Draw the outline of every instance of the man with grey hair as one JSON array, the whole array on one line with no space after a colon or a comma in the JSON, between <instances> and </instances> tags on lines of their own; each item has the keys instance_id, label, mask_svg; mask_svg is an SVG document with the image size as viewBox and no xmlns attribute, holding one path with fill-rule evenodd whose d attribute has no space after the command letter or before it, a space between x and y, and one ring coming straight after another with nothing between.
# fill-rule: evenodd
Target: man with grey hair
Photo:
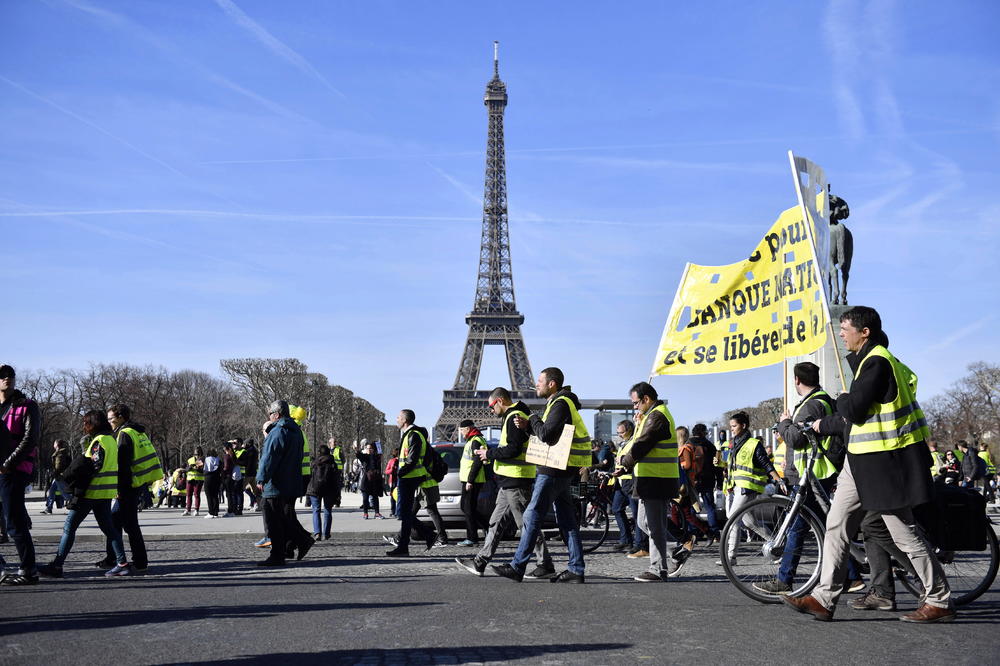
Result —
<instances>
[{"instance_id":1,"label":"man with grey hair","mask_svg":"<svg viewBox=\"0 0 1000 666\"><path fill-rule=\"evenodd\" d=\"M271 551L269 557L259 562L257 566L280 566L298 549L298 560L302 560L315 542L298 521L294 511L294 501L301 491L301 464L304 442L300 428L290 416L288 402L276 399L269 408L268 421L265 425L266 434L257 474L257 486L261 490L265 530L271 541Z\"/></svg>"}]
</instances>

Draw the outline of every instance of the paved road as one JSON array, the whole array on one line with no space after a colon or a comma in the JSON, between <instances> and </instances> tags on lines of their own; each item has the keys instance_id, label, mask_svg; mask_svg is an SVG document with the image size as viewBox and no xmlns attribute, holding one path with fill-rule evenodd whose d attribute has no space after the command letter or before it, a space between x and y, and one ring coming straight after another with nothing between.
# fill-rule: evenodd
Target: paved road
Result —
<instances>
[{"instance_id":1,"label":"paved road","mask_svg":"<svg viewBox=\"0 0 1000 666\"><path fill-rule=\"evenodd\" d=\"M318 543L305 560L277 570L259 570L251 563L264 554L251 546L251 535L165 536L151 543L151 574L142 578L107 580L90 563L102 554L95 538L77 542L62 580L45 580L34 588L0 588L0 663L34 664L251 662L265 664L540 663L546 664L607 663L795 663L807 661L997 663L1000 657L1000 589L997 585L951 625L917 626L899 622L896 614L852 612L842 601L835 623L819 623L780 606L757 604L735 591L715 564L716 553L698 549L681 578L658 585L630 581L646 565L606 551L587 556L588 582L581 586L532 582L516 583L493 576L480 579L458 568L451 559L470 551L453 546L399 561L382 557L385 548L370 534L337 534L332 542ZM50 537L37 544L43 562L55 551ZM901 591L901 611L912 609L915 603ZM10 560L14 549L7 543L0 550ZM152 528L154 514L142 516Z\"/></svg>"}]
</instances>

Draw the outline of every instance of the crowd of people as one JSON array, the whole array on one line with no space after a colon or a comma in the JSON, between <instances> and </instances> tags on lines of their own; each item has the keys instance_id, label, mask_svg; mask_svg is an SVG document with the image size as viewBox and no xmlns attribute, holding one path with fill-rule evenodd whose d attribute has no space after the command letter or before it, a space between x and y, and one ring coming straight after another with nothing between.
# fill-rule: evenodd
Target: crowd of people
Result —
<instances>
[{"instance_id":1,"label":"crowd of people","mask_svg":"<svg viewBox=\"0 0 1000 666\"><path fill-rule=\"evenodd\" d=\"M636 582L663 582L678 577L698 540L711 545L720 540L722 505L727 516L767 491L786 493L804 477L809 445L802 424L809 424L823 444L810 472L834 498L826 522L820 583L806 596L782 596L787 605L820 620L832 619L841 592L865 588L848 555L848 543L860 530L871 553L881 550L907 560L926 591L920 607L900 619L918 623L951 621L955 616L948 583L933 551L915 524L913 508L932 499L934 482L979 488L989 498L996 495L996 468L985 445L976 450L961 440L956 450L938 453L914 393L915 374L890 353L877 311L858 305L841 316L840 331L855 378L851 390L834 399L820 386L818 366L804 361L793 368L799 402L775 424L775 450L753 435L746 412L731 414L728 437L712 443L705 425L679 426L652 384L638 381L628 391L636 416L617 423L618 444L594 445L580 413L581 404L559 368L549 367L537 375L536 394L547 401L542 412L533 412L501 386L491 392L487 406L501 421L499 444L490 447L472 419L459 424L463 448L459 471L467 536L458 545L477 549L473 556L455 558L461 568L480 577L489 570L510 580L547 579L554 583L585 583L586 567L572 486L593 474L611 489L610 511L619 530L614 550L649 563ZM15 389L14 368L0 365L0 421L4 440L0 482L3 521L18 550L19 570L0 579L3 585L34 584L40 575L60 578L78 526L91 511L107 538L106 557L97 563L111 577L145 573L149 563L137 515L143 505L183 507L185 516L201 516L201 494L207 495L206 518L229 516L242 515L245 506L262 513L265 536L254 545L271 550L258 566L283 566L290 558L303 559L316 541L332 537L332 509L340 505L344 484L361 492L364 518L382 519L380 497L390 496L389 514L401 523L386 557L408 557L414 539L429 549L449 543L438 507L440 482L447 470L411 409L399 411L400 442L383 466L381 445L364 441L354 447L354 463L345 477L343 448L332 438L313 454L301 425L305 411L276 399L270 407L259 454L255 442L233 439L219 449L195 449L184 465L164 474L144 427L133 421L127 404L87 412L81 421L86 443L82 455L72 456L65 441L56 441L52 453L55 472L45 512L62 496L68 508L62 539L51 562L37 566L23 496L37 455L38 405ZM895 609L890 572L871 557L871 588L851 606L861 610ZM777 579L758 584L762 591L778 594L790 592L802 527L793 523ZM551 511L569 552L564 568L558 572L541 527ZM565 461L528 462L529 438L550 446L566 446ZM515 551L500 562L495 561L506 518L521 531ZM495 481L496 499L488 519L477 508L488 477ZM296 518L295 501L303 496L313 512L311 533ZM421 505L427 509L431 525L416 517ZM735 559L733 540L719 552Z\"/></svg>"}]
</instances>

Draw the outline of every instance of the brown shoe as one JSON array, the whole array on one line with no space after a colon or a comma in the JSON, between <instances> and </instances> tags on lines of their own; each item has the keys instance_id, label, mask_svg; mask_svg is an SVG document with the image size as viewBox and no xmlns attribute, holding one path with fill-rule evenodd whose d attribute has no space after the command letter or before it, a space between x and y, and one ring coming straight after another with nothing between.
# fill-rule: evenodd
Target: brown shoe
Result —
<instances>
[{"instance_id":1,"label":"brown shoe","mask_svg":"<svg viewBox=\"0 0 1000 666\"><path fill-rule=\"evenodd\" d=\"M634 559L638 559L645 558L649 556L649 552L646 550L641 550L641 549L632 552L626 555L627 558Z\"/></svg>"},{"instance_id":2,"label":"brown shoe","mask_svg":"<svg viewBox=\"0 0 1000 666\"><path fill-rule=\"evenodd\" d=\"M820 621L831 621L833 618L833 610L828 609L818 602L813 596L809 595L802 597L794 597L787 595L781 595L781 600L798 612L813 615L814 619Z\"/></svg>"},{"instance_id":3,"label":"brown shoe","mask_svg":"<svg viewBox=\"0 0 1000 666\"><path fill-rule=\"evenodd\" d=\"M902 615L899 619L904 622L919 623L951 622L955 619L956 615L954 608L942 608L930 605L925 603L915 611L907 614Z\"/></svg>"}]
</instances>

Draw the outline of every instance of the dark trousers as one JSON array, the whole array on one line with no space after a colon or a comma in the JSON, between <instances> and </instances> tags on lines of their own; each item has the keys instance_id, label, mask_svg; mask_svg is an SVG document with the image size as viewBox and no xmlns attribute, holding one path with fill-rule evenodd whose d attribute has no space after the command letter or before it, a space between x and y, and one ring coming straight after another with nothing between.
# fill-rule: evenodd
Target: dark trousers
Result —
<instances>
[{"instance_id":1,"label":"dark trousers","mask_svg":"<svg viewBox=\"0 0 1000 666\"><path fill-rule=\"evenodd\" d=\"M482 520L478 511L478 505L479 495L483 484L477 483L473 483L471 489L467 489L466 484L463 484L461 499L461 508L465 516L466 526L466 539L470 541L478 541L478 531L481 527L485 532L489 527L488 523Z\"/></svg>"},{"instance_id":2,"label":"dark trousers","mask_svg":"<svg viewBox=\"0 0 1000 666\"><path fill-rule=\"evenodd\" d=\"M228 514L238 515L242 515L242 494L243 480L235 480L228 478L225 482L225 491L227 503L227 508L226 510Z\"/></svg>"},{"instance_id":3,"label":"dark trousers","mask_svg":"<svg viewBox=\"0 0 1000 666\"><path fill-rule=\"evenodd\" d=\"M307 542L311 537L301 525L296 517L294 508L295 498L289 497L264 497L262 503L264 524L266 533L271 541L271 551L269 559L283 562L286 558L286 550L288 546L298 547Z\"/></svg>"},{"instance_id":4,"label":"dark trousers","mask_svg":"<svg viewBox=\"0 0 1000 666\"><path fill-rule=\"evenodd\" d=\"M216 471L214 472L206 472L205 477L204 486L206 494L209 515L217 516L219 512L220 501L219 500L220 487L222 482L220 472Z\"/></svg>"},{"instance_id":5,"label":"dark trousers","mask_svg":"<svg viewBox=\"0 0 1000 666\"><path fill-rule=\"evenodd\" d=\"M145 569L148 565L148 556L138 519L138 505L140 494L140 489L132 489L128 492L120 493L112 508L112 516L115 528L122 531L128 536L130 548L132 553L132 564L138 569ZM110 561L116 559L110 539L106 545L107 559Z\"/></svg>"},{"instance_id":6,"label":"dark trousers","mask_svg":"<svg viewBox=\"0 0 1000 666\"><path fill-rule=\"evenodd\" d=\"M717 512L715 502L715 491L699 492L699 498L706 515L707 522L709 527L715 535L721 530L718 523Z\"/></svg>"},{"instance_id":7,"label":"dark trousers","mask_svg":"<svg viewBox=\"0 0 1000 666\"><path fill-rule=\"evenodd\" d=\"M408 550L411 530L416 531L419 537L426 540L433 535L433 531L416 518L414 507L414 500L423 478L414 479L400 479L398 490L398 506L401 523L398 545L401 550Z\"/></svg>"},{"instance_id":8,"label":"dark trousers","mask_svg":"<svg viewBox=\"0 0 1000 666\"><path fill-rule=\"evenodd\" d=\"M615 487L611 505L611 512L615 519L619 532L618 544L636 547L633 541L633 533L632 524L627 514L627 509L629 506L629 498L621 487L620 481Z\"/></svg>"},{"instance_id":9,"label":"dark trousers","mask_svg":"<svg viewBox=\"0 0 1000 666\"><path fill-rule=\"evenodd\" d=\"M889 599L895 599L895 590L892 563L893 559L907 570L913 579L917 579L916 573L907 555L897 547L880 513L872 512L867 512L861 524L861 529L864 537L865 551L870 567L871 579L870 583L871 587L879 596Z\"/></svg>"},{"instance_id":10,"label":"dark trousers","mask_svg":"<svg viewBox=\"0 0 1000 666\"><path fill-rule=\"evenodd\" d=\"M20 561L20 570L27 575L34 575L36 571L36 559L34 547L30 533L31 523L25 504L25 490L30 481L30 475L17 471L10 471L0 475L0 499L3 517L7 525L7 533L14 542Z\"/></svg>"}]
</instances>

